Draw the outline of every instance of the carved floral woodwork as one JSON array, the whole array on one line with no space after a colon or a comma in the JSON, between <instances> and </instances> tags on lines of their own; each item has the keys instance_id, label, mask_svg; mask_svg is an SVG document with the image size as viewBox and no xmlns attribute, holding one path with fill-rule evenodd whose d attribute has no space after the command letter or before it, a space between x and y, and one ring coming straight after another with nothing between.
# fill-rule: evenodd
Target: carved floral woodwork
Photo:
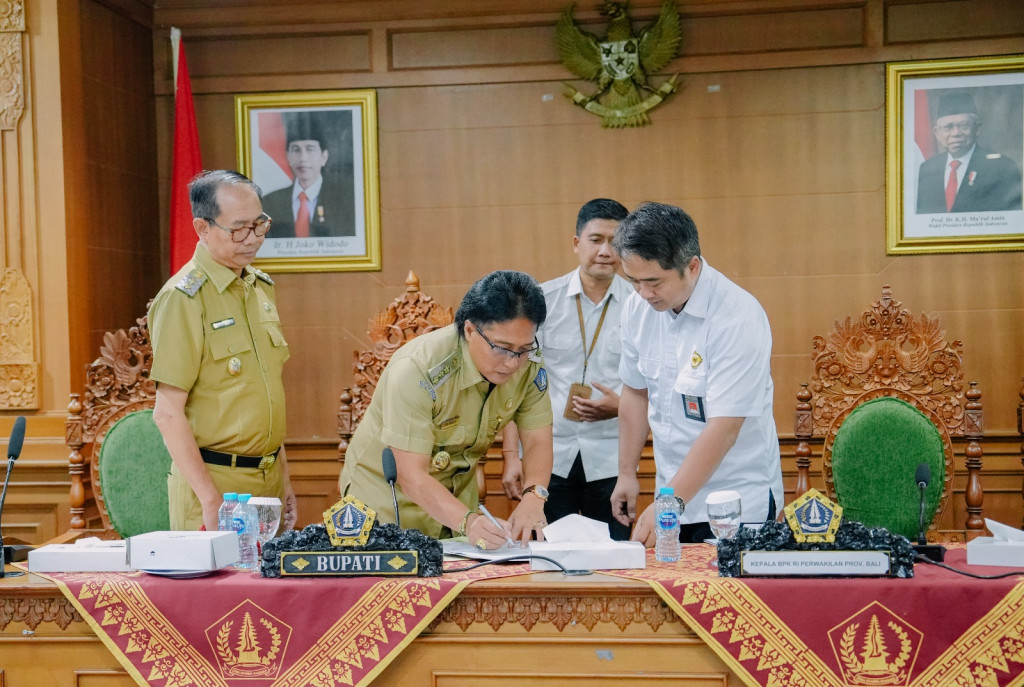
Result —
<instances>
[{"instance_id":1,"label":"carved floral woodwork","mask_svg":"<svg viewBox=\"0 0 1024 687\"><path fill-rule=\"evenodd\" d=\"M28 630L35 631L42 623L54 623L62 630L67 630L72 623L84 623L84 619L78 612L70 601L58 593L51 597L29 596L22 597L14 596L5 596L0 599L0 631L4 630L9 624L14 623L24 624Z\"/></svg>"},{"instance_id":2,"label":"carved floral woodwork","mask_svg":"<svg viewBox=\"0 0 1024 687\"><path fill-rule=\"evenodd\" d=\"M33 340L33 311L31 290L23 274L15 268L5 268L0 277L0 410L35 409L39 407L38 377L38 364L35 360L35 352Z\"/></svg>"},{"instance_id":3,"label":"carved floral woodwork","mask_svg":"<svg viewBox=\"0 0 1024 687\"><path fill-rule=\"evenodd\" d=\"M426 632L430 632L439 625L453 623L464 631L478 623L486 624L496 631L503 626L518 625L530 632L537 624L550 624L561 633L568 626L579 625L591 632L598 623L613 623L622 633L632 624L646 625L656 632L664 623L681 623L680 617L658 599L642 595L626 596L533 596L508 598L500 596L476 596L469 590L455 599L436 618Z\"/></svg>"},{"instance_id":4,"label":"carved floral woodwork","mask_svg":"<svg viewBox=\"0 0 1024 687\"><path fill-rule=\"evenodd\" d=\"M980 482L983 425L980 395L975 382L965 385L962 367L962 344L959 340L947 341L939 320L925 316L915 317L893 298L890 286L884 285L881 298L856 320L849 317L834 322L832 332L812 338L814 369L812 380L798 391L795 420L796 453L798 473L796 494L804 493L809 487L810 439L815 436L823 437L823 473L829 496L835 497L831 466L831 450L838 428L853 409L865 401L882 396L893 396L909 402L920 410L934 423L943 438L946 468L941 503L931 529L950 497L953 471L952 436L965 437L968 474L966 493L967 508L966 531L968 537L979 535L984 526L981 516L982 490Z\"/></svg>"},{"instance_id":5,"label":"carved floral woodwork","mask_svg":"<svg viewBox=\"0 0 1024 687\"><path fill-rule=\"evenodd\" d=\"M0 0L0 130L13 130L20 119L24 109L24 91L22 45L22 34L25 30L24 4L23 0Z\"/></svg>"},{"instance_id":6,"label":"carved floral woodwork","mask_svg":"<svg viewBox=\"0 0 1024 687\"><path fill-rule=\"evenodd\" d=\"M371 342L371 349L353 352L354 386L342 391L339 413L339 456L343 457L356 426L368 407L383 369L396 350L411 339L450 324L454 321L453 308L440 306L432 297L421 292L419 279L411 270L406 277L406 292L370 319L367 334Z\"/></svg>"},{"instance_id":7,"label":"carved floral woodwork","mask_svg":"<svg viewBox=\"0 0 1024 687\"><path fill-rule=\"evenodd\" d=\"M69 470L72 479L71 498L71 529L86 528L85 509L86 500L84 475L86 459L90 465L90 481L105 529L112 530L106 511L98 475L98 452L106 431L121 418L135 411L152 408L155 402L156 385L149 377L152 364L152 349L146 316L137 319L137 326L105 333L99 357L88 367L84 394L73 393L68 406L69 416L66 422L66 442L70 449Z\"/></svg>"}]
</instances>

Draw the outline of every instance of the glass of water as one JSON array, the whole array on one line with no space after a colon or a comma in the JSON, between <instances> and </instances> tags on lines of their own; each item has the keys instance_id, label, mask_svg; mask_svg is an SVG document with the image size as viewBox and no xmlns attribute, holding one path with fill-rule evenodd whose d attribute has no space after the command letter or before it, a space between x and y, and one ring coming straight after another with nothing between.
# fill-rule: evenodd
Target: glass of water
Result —
<instances>
[{"instance_id":1,"label":"glass of water","mask_svg":"<svg viewBox=\"0 0 1024 687\"><path fill-rule=\"evenodd\" d=\"M713 533L718 540L735 536L741 524L741 499L738 492L730 490L711 492L706 499L708 520Z\"/></svg>"},{"instance_id":2,"label":"glass of water","mask_svg":"<svg viewBox=\"0 0 1024 687\"><path fill-rule=\"evenodd\" d=\"M280 523L282 512L282 501L275 497L252 497L249 502L256 508L259 527L257 539L261 548L271 539L276 536Z\"/></svg>"}]
</instances>

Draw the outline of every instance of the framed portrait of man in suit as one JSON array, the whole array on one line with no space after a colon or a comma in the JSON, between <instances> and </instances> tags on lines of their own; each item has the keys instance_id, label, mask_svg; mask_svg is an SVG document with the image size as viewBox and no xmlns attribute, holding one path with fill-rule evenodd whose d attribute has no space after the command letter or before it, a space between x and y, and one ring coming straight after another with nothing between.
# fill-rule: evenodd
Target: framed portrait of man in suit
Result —
<instances>
[{"instance_id":1,"label":"framed portrait of man in suit","mask_svg":"<svg viewBox=\"0 0 1024 687\"><path fill-rule=\"evenodd\" d=\"M236 95L235 104L239 169L261 187L264 212L271 217L271 227L254 263L272 272L335 271L365 271L381 269L376 99L374 90L353 90Z\"/></svg>"},{"instance_id":2,"label":"framed portrait of man in suit","mask_svg":"<svg viewBox=\"0 0 1024 687\"><path fill-rule=\"evenodd\" d=\"M893 63L887 64L886 123L886 222L888 254L1003 251L1024 250L1024 184L1021 170L1024 163L1024 56Z\"/></svg>"}]
</instances>

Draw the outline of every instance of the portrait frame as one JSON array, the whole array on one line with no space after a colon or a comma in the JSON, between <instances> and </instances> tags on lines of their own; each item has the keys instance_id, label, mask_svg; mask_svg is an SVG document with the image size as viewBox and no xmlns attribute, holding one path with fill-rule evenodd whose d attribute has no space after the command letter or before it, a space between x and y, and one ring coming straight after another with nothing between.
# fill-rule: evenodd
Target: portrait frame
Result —
<instances>
[{"instance_id":1,"label":"portrait frame","mask_svg":"<svg viewBox=\"0 0 1024 687\"><path fill-rule=\"evenodd\" d=\"M1003 56L891 63L887 64L886 104L886 254L911 254L1016 251L1024 250L1024 212L1020 208L1021 186L1020 171L1024 165L1024 56ZM948 156L941 143L935 116L950 108L942 105L944 99L974 105L977 117L972 135L975 146L956 190L943 188L941 178ZM1016 167L1017 181L1013 181L1012 166ZM989 164L979 172L975 165ZM941 208L934 201L937 194Z\"/></svg>"},{"instance_id":2,"label":"portrait frame","mask_svg":"<svg viewBox=\"0 0 1024 687\"><path fill-rule=\"evenodd\" d=\"M371 89L351 90L262 93L235 95L235 104L238 168L262 189L264 211L272 217L271 229L253 264L271 273L381 270L380 214L376 91ZM311 176L317 179L309 185L311 195L304 216L299 217L299 194ZM302 158L297 139L311 139L307 146L317 150L315 163Z\"/></svg>"}]
</instances>

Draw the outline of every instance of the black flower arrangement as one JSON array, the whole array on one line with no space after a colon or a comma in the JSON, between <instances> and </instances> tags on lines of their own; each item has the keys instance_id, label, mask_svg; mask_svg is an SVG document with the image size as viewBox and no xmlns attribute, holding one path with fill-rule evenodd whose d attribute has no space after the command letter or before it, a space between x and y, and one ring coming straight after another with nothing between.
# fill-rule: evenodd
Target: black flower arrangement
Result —
<instances>
[{"instance_id":1,"label":"black flower arrangement","mask_svg":"<svg viewBox=\"0 0 1024 687\"><path fill-rule=\"evenodd\" d=\"M784 522L769 522L757 529L741 528L735 537L720 540L718 544L719 575L723 577L740 577L740 552L753 550L764 551L890 551L890 577L909 578L914 576L914 550L909 540L901 535L893 534L884 528L869 528L858 522L843 518L839 526L834 542L802 543L797 542L788 524Z\"/></svg>"},{"instance_id":2,"label":"black flower arrangement","mask_svg":"<svg viewBox=\"0 0 1024 687\"><path fill-rule=\"evenodd\" d=\"M281 577L281 552L306 551L387 551L416 550L419 554L418 578L440 576L443 572L443 548L440 542L415 529L403 529L392 523L375 523L371 528L367 542L362 546L337 547L332 544L325 525L321 523L310 525L301 530L291 530L269 541L263 546L260 564L260 572L263 577Z\"/></svg>"}]
</instances>

